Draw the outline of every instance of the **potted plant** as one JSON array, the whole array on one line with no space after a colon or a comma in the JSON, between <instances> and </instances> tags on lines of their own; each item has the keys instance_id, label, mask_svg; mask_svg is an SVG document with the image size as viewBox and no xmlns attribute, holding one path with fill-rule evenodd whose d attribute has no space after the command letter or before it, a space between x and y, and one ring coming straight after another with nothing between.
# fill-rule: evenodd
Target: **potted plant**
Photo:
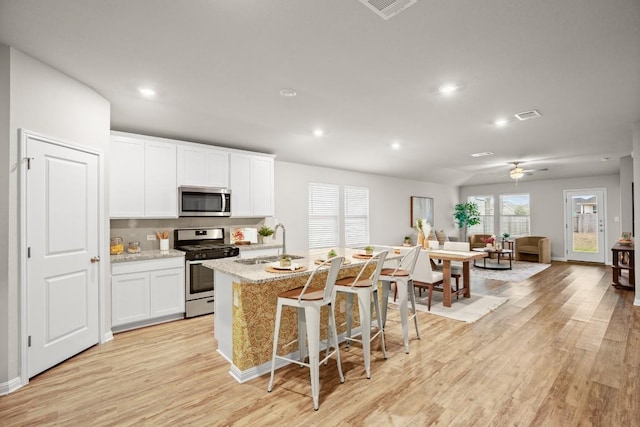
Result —
<instances>
[{"instance_id":1,"label":"potted plant","mask_svg":"<svg viewBox=\"0 0 640 427\"><path fill-rule=\"evenodd\" d=\"M503 235L502 236L503 240L508 240L510 236L510 233L506 232L501 234Z\"/></svg>"},{"instance_id":2,"label":"potted plant","mask_svg":"<svg viewBox=\"0 0 640 427\"><path fill-rule=\"evenodd\" d=\"M291 267L291 259L289 255L285 254L283 254L280 260L280 266L284 268L285 267Z\"/></svg>"},{"instance_id":3,"label":"potted plant","mask_svg":"<svg viewBox=\"0 0 640 427\"><path fill-rule=\"evenodd\" d=\"M327 258L329 259L337 256L336 250L332 249L328 252Z\"/></svg>"},{"instance_id":4,"label":"potted plant","mask_svg":"<svg viewBox=\"0 0 640 427\"><path fill-rule=\"evenodd\" d=\"M409 236L405 236L404 239L404 245L411 245L411 237Z\"/></svg>"},{"instance_id":5,"label":"potted plant","mask_svg":"<svg viewBox=\"0 0 640 427\"><path fill-rule=\"evenodd\" d=\"M258 233L260 237L260 243L264 243L264 239L274 234L274 230L267 226L262 226L258 231Z\"/></svg>"},{"instance_id":6,"label":"potted plant","mask_svg":"<svg viewBox=\"0 0 640 427\"><path fill-rule=\"evenodd\" d=\"M372 246L365 246L364 248L365 254L370 255L372 255L374 250L374 247Z\"/></svg>"},{"instance_id":7,"label":"potted plant","mask_svg":"<svg viewBox=\"0 0 640 427\"><path fill-rule=\"evenodd\" d=\"M461 230L461 241L467 241L467 227L476 225L480 223L480 215L478 207L476 203L472 202L467 202L465 203L459 203L455 205L455 210L453 215L455 219L459 229Z\"/></svg>"}]
</instances>

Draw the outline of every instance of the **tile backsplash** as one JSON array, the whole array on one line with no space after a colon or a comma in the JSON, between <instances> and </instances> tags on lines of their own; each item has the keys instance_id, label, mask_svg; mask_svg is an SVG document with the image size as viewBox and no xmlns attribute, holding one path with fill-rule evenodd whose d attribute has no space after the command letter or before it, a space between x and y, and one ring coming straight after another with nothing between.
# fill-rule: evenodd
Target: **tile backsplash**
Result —
<instances>
[{"instance_id":1,"label":"tile backsplash","mask_svg":"<svg viewBox=\"0 0 640 427\"><path fill-rule=\"evenodd\" d=\"M153 235L155 238L155 232L169 231L170 248L174 248L174 230L181 228L224 228L225 239L225 243L229 243L230 228L241 227L248 227L259 228L272 218L201 218L199 217L187 218L182 218L162 219L112 219L110 222L110 237L122 237L125 245L132 241L140 241L141 250L155 250L159 249L159 240L147 240L147 235Z\"/></svg>"}]
</instances>

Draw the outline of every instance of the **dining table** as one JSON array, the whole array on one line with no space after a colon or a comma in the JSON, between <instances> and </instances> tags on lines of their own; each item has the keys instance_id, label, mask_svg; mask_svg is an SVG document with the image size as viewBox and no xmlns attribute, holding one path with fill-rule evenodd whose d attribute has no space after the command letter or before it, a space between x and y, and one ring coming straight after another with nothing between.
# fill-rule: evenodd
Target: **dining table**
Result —
<instances>
[{"instance_id":1,"label":"dining table","mask_svg":"<svg viewBox=\"0 0 640 427\"><path fill-rule=\"evenodd\" d=\"M471 297L470 277L470 262L476 259L486 258L489 255L485 252L461 251L454 250L434 249L428 250L429 258L442 261L443 283L443 307L451 307L452 298L451 285L451 261L462 262L463 272L463 288L457 291L463 291L463 295L466 299Z\"/></svg>"}]
</instances>

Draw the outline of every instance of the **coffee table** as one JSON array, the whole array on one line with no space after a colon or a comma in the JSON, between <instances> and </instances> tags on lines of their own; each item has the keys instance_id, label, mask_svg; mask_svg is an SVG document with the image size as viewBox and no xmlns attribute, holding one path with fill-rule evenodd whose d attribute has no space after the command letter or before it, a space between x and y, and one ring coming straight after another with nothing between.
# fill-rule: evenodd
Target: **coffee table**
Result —
<instances>
[{"instance_id":1,"label":"coffee table","mask_svg":"<svg viewBox=\"0 0 640 427\"><path fill-rule=\"evenodd\" d=\"M494 248L474 248L471 250L478 252L484 252L488 254L488 257L482 259L484 264L478 265L475 259L473 265L478 268L496 270L512 270L513 250L508 249L504 249L498 250ZM495 260L496 258L497 262L491 262L487 263L487 259L491 260L494 254L496 255ZM504 261L508 260L508 263L505 262L501 263L500 260ZM506 254L506 260L504 257Z\"/></svg>"}]
</instances>

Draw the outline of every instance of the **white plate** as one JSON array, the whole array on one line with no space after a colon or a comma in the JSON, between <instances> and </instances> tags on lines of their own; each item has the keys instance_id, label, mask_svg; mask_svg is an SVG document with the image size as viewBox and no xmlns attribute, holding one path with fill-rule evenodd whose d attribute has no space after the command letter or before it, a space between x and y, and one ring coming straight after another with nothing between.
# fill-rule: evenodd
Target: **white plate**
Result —
<instances>
[{"instance_id":1,"label":"white plate","mask_svg":"<svg viewBox=\"0 0 640 427\"><path fill-rule=\"evenodd\" d=\"M279 261L271 264L271 267L275 269L282 270L289 270L293 271L301 267L301 265L297 263L291 263L291 266L287 267L283 267L281 266Z\"/></svg>"}]
</instances>

